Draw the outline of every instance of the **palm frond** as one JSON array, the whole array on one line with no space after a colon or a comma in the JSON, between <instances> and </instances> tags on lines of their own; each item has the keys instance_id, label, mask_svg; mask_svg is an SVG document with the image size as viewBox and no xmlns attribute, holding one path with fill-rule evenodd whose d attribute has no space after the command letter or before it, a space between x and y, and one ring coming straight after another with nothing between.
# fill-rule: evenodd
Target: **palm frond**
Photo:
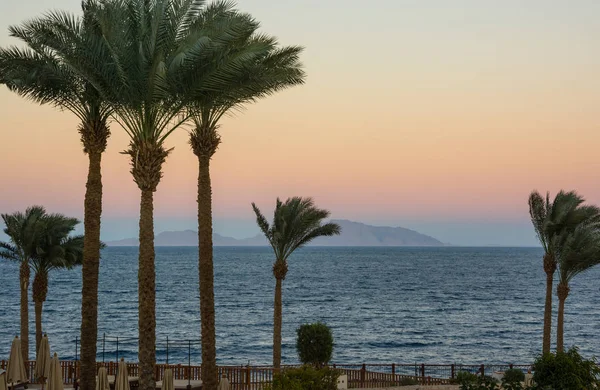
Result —
<instances>
[{"instance_id":1,"label":"palm frond","mask_svg":"<svg viewBox=\"0 0 600 390\"><path fill-rule=\"evenodd\" d=\"M21 261L21 256L20 258L18 250L15 246L5 242L0 242L0 258L3 258L7 260L16 261Z\"/></svg>"},{"instance_id":2,"label":"palm frond","mask_svg":"<svg viewBox=\"0 0 600 390\"><path fill-rule=\"evenodd\" d=\"M537 191L533 191L529 197L529 211L531 220L538 239L546 252L548 249L547 242L547 238L544 230L545 224L547 217L547 209L546 204L544 200L541 195Z\"/></svg>"}]
</instances>

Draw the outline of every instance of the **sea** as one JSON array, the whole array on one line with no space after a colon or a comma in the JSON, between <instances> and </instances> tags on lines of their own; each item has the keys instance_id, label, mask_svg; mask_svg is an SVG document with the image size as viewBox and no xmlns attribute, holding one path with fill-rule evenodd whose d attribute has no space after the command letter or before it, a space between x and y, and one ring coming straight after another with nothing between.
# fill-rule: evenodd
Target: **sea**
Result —
<instances>
[{"instance_id":1,"label":"sea","mask_svg":"<svg viewBox=\"0 0 600 390\"><path fill-rule=\"evenodd\" d=\"M298 360L295 348L296 329L302 324L322 321L332 329L335 344L332 362L343 364L375 363L432 364L530 364L541 349L545 281L541 248L394 247L308 247L296 251L289 259L289 272L283 284L283 364L295 364ZM216 322L218 363L230 365L269 365L272 359L274 279L272 274L273 254L268 247L216 247L214 253ZM196 364L201 362L197 247L156 247L156 310L157 362ZM137 361L138 302L137 297L138 248L133 247L109 247L102 251L99 287L99 319L98 361L114 361L121 358ZM57 352L62 360L78 359L79 353L81 286L81 269L51 271L48 295L43 312L43 329L48 335L52 352ZM576 345L586 357L598 355L600 348L600 282L600 266L573 279L565 313L565 342L567 346ZM19 333L19 273L17 264L2 260L0 264L0 360L8 358L12 338ZM30 300L30 356L34 356L35 332L33 302Z\"/></svg>"}]
</instances>

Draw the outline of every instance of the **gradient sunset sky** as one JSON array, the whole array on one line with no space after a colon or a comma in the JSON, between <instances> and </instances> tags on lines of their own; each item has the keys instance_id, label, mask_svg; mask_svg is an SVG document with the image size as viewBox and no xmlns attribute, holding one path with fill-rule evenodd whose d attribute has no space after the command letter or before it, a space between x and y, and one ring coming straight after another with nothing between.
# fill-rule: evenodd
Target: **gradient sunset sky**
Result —
<instances>
[{"instance_id":1,"label":"gradient sunset sky","mask_svg":"<svg viewBox=\"0 0 600 390\"><path fill-rule=\"evenodd\" d=\"M528 217L527 198L532 189L554 193L562 188L577 190L593 203L600 203L600 51L598 47L600 1L507 0L503 1L303 0L240 0L237 7L254 15L262 24L262 31L278 36L281 43L306 46L302 59L308 76L306 84L268 98L221 122L223 142L212 163L215 232L243 238L257 233L250 203L254 201L270 216L276 197L313 196L318 205L332 210L332 217L380 225L404 226L456 245L537 245ZM39 203L52 211L82 217L87 162L76 129L78 121L71 113L38 106L0 86L0 212L12 212ZM156 231L196 229L196 189L197 161L187 143L188 133L182 128L167 143L176 148L167 161L155 200ZM140 194L129 173L129 158L118 153L127 147L126 134L114 123L108 149L103 158L104 204L102 239L109 240L136 236ZM7 27L54 8L79 12L80 0L19 0L4 8L0 16L0 46L18 43L8 36Z\"/></svg>"}]
</instances>

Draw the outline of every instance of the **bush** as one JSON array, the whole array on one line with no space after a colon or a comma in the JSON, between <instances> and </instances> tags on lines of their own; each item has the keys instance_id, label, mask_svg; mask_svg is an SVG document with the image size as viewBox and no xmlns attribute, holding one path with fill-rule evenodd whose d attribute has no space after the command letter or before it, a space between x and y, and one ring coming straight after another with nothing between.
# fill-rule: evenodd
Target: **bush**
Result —
<instances>
[{"instance_id":1,"label":"bush","mask_svg":"<svg viewBox=\"0 0 600 390\"><path fill-rule=\"evenodd\" d=\"M459 384L459 385L476 382L478 377L477 375L466 371L458 371L455 378L451 380L451 384Z\"/></svg>"},{"instance_id":2,"label":"bush","mask_svg":"<svg viewBox=\"0 0 600 390\"><path fill-rule=\"evenodd\" d=\"M326 367L318 369L309 365L305 365L299 368L291 368L282 370L280 374L275 374L272 386L266 388L270 390L337 390L337 382L340 372L336 370Z\"/></svg>"},{"instance_id":3,"label":"bush","mask_svg":"<svg viewBox=\"0 0 600 390\"><path fill-rule=\"evenodd\" d=\"M525 375L522 370L518 369L508 369L510 370L506 370L502 379L502 382L511 383L519 382L523 382L525 379Z\"/></svg>"},{"instance_id":4,"label":"bush","mask_svg":"<svg viewBox=\"0 0 600 390\"><path fill-rule=\"evenodd\" d=\"M331 330L325 324L318 322L319 323L301 325L297 330L297 338L296 347L300 361L304 364L311 364L317 368L325 366L331 360L333 349L333 338Z\"/></svg>"},{"instance_id":5,"label":"bush","mask_svg":"<svg viewBox=\"0 0 600 390\"><path fill-rule=\"evenodd\" d=\"M461 383L460 390L498 390L498 381L490 376L479 376L472 374L470 374L476 377L476 381L470 381L469 377L465 377L465 382Z\"/></svg>"},{"instance_id":6,"label":"bush","mask_svg":"<svg viewBox=\"0 0 600 390\"><path fill-rule=\"evenodd\" d=\"M502 388L505 390L523 390L523 386L522 383L525 379L525 375L522 370L518 369L510 369L506 370L502 379Z\"/></svg>"},{"instance_id":7,"label":"bush","mask_svg":"<svg viewBox=\"0 0 600 390\"><path fill-rule=\"evenodd\" d=\"M533 366L534 373L533 380L538 388L542 389L547 388L566 390L573 390L590 389L594 388L600 384L599 378L600 372L595 359L585 360L579 353L577 348L575 346L566 352L558 353L554 354L548 353L538 357Z\"/></svg>"}]
</instances>

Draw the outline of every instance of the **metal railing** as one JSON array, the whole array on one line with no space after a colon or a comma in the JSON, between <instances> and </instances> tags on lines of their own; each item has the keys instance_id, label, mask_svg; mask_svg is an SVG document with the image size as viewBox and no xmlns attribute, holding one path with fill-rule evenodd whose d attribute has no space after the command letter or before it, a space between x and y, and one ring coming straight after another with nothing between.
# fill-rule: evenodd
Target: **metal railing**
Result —
<instances>
[{"instance_id":1,"label":"metal railing","mask_svg":"<svg viewBox=\"0 0 600 390\"><path fill-rule=\"evenodd\" d=\"M460 370L479 374L488 375L495 371L504 371L511 368L517 368L526 371L530 369L531 365L474 365L452 364L393 364L335 364L331 366L347 376L348 388L374 388L389 387L404 384L409 380L422 385L439 385L450 384ZM218 377L225 375L231 383L232 390L260 390L267 384L272 382L275 369L269 366L218 366ZM175 380L187 380L188 382L201 380L201 365L192 365L188 360L188 364L156 364L155 369L155 380L160 381L163 377L165 369L171 368ZM65 384L71 384L79 375L79 361L61 361L62 376ZM119 363L111 361L105 362L98 362L96 367L105 366L109 375L116 375ZM35 361L25 362L28 377L32 378L31 383L36 383L34 376L35 368ZM138 363L131 362L127 363L128 375L134 377L138 377ZM7 362L3 360L0 364L0 369L6 369ZM284 369L296 366L283 366Z\"/></svg>"}]
</instances>

